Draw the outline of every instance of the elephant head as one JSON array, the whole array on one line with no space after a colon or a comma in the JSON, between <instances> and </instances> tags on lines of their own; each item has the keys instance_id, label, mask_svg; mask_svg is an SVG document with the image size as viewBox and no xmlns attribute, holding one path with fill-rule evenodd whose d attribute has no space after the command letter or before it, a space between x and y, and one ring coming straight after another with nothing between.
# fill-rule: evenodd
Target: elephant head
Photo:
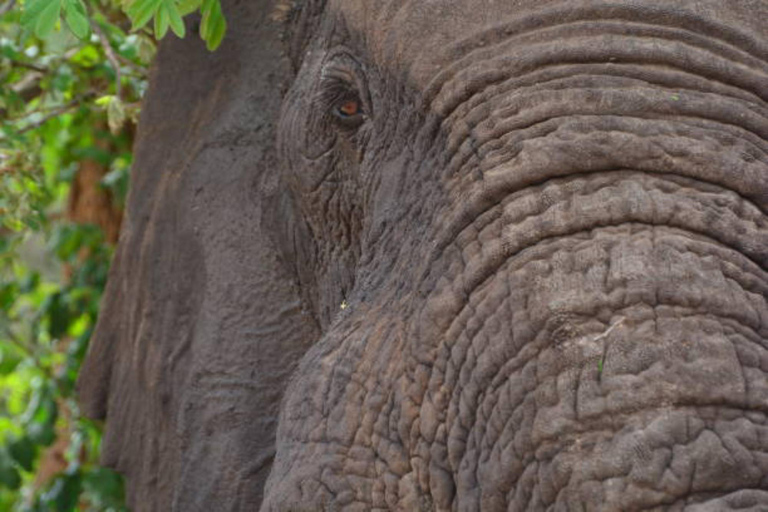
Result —
<instances>
[{"instance_id":1,"label":"elephant head","mask_svg":"<svg viewBox=\"0 0 768 512\"><path fill-rule=\"evenodd\" d=\"M768 258L768 4L761 2L612 1L423 2L331 1L299 31L299 70L285 101L278 130L281 161L297 218L285 232L292 245L312 249L298 256L302 286L324 333L303 359L283 405L265 510L312 509L331 504L345 510L526 510L704 508L722 510L756 500L768 507L768 460L762 457L768 434L766 267Z\"/></svg>"},{"instance_id":2,"label":"elephant head","mask_svg":"<svg viewBox=\"0 0 768 512\"><path fill-rule=\"evenodd\" d=\"M282 399L273 465L265 487L261 510L736 510L768 506L768 117L768 3L761 0L503 0L305 0L289 12L286 30L292 72L276 125L277 149L261 205L263 233L295 295L271 299L299 305L287 310L301 358Z\"/></svg>"}]
</instances>

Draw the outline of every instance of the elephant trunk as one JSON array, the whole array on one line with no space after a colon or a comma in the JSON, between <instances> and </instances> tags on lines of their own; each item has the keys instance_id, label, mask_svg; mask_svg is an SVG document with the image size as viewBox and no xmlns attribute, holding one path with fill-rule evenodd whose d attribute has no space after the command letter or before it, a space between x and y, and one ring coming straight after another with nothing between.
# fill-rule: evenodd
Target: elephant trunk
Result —
<instances>
[{"instance_id":1,"label":"elephant trunk","mask_svg":"<svg viewBox=\"0 0 768 512\"><path fill-rule=\"evenodd\" d=\"M690 510L728 510L768 502L768 461L763 452L768 433L768 216L768 48L710 20L650 12L640 21L629 6L592 21L541 16L540 24L525 33L502 27L462 43L462 56L434 80L426 96L442 120L445 154L442 181L455 201L438 214L436 241L422 268L421 290L426 298L416 331L410 373L414 378L418 407L408 438L417 483L428 491L438 509L483 510L587 509L616 510L668 507Z\"/></svg>"}]
</instances>

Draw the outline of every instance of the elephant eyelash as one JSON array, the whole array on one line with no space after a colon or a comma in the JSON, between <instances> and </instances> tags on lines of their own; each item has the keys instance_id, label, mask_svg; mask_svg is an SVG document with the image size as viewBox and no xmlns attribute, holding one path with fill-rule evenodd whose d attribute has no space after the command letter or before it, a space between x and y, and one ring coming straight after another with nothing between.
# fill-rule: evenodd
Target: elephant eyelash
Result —
<instances>
[{"instance_id":1,"label":"elephant eyelash","mask_svg":"<svg viewBox=\"0 0 768 512\"><path fill-rule=\"evenodd\" d=\"M316 97L316 103L322 107L328 107L346 101L356 99L358 96L356 92L345 84L334 84L323 88Z\"/></svg>"}]
</instances>

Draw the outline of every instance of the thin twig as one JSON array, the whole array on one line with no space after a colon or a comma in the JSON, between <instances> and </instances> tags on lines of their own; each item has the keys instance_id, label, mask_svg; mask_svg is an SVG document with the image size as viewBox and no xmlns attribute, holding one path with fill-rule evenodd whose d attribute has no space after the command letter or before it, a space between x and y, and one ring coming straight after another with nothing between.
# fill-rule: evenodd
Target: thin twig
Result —
<instances>
[{"instance_id":1,"label":"thin twig","mask_svg":"<svg viewBox=\"0 0 768 512\"><path fill-rule=\"evenodd\" d=\"M119 99L121 99L121 76L120 63L118 57L114 51L109 40L97 22L93 21L91 25L94 31L97 35L105 52L106 57L114 69L116 74L116 91L115 96Z\"/></svg>"},{"instance_id":2,"label":"thin twig","mask_svg":"<svg viewBox=\"0 0 768 512\"><path fill-rule=\"evenodd\" d=\"M69 111L79 106L83 98L75 99L69 103L54 109L37 121L26 126L16 131L17 134L21 134L41 126L46 122L51 119Z\"/></svg>"},{"instance_id":3,"label":"thin twig","mask_svg":"<svg viewBox=\"0 0 768 512\"><path fill-rule=\"evenodd\" d=\"M146 70L141 66L133 62L129 59L123 56L116 52L117 59L125 65L133 69L137 73L141 76L146 76Z\"/></svg>"},{"instance_id":4,"label":"thin twig","mask_svg":"<svg viewBox=\"0 0 768 512\"><path fill-rule=\"evenodd\" d=\"M28 118L35 114L46 114L58 109L62 108L62 104L57 106L52 106L42 107L32 110L26 112L21 115L14 118L8 120L8 122L13 123L18 123L18 122Z\"/></svg>"},{"instance_id":5,"label":"thin twig","mask_svg":"<svg viewBox=\"0 0 768 512\"><path fill-rule=\"evenodd\" d=\"M7 60L14 66L16 66L28 69L42 73L48 73L49 71L48 69L37 65L17 60L8 58Z\"/></svg>"},{"instance_id":6,"label":"thin twig","mask_svg":"<svg viewBox=\"0 0 768 512\"><path fill-rule=\"evenodd\" d=\"M141 66L133 62L129 59L123 56L118 53L112 52L112 54L116 59L132 69L141 76L146 76L146 70ZM99 37L104 47L105 45L105 51L111 51L111 45L106 45L104 41L109 41L93 15L89 16L93 19L92 26ZM96 3L88 3L89 14L91 10L109 23L109 17L100 9Z\"/></svg>"},{"instance_id":7,"label":"thin twig","mask_svg":"<svg viewBox=\"0 0 768 512\"><path fill-rule=\"evenodd\" d=\"M40 83L44 76L43 73L36 71L30 71L24 75L21 79L17 81L10 86L11 90L18 95L26 102L27 102L43 93Z\"/></svg>"}]
</instances>

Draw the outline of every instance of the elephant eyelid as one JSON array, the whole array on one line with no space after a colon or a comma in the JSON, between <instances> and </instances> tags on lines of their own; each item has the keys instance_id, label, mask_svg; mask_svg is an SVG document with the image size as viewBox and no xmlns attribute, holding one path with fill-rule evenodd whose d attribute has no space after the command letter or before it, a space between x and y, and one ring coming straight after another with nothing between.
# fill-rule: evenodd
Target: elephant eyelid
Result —
<instances>
[{"instance_id":1,"label":"elephant eyelid","mask_svg":"<svg viewBox=\"0 0 768 512\"><path fill-rule=\"evenodd\" d=\"M334 79L325 80L317 94L315 100L321 106L326 106L333 105L344 100L358 97L356 90L352 85L345 81Z\"/></svg>"},{"instance_id":2,"label":"elephant eyelid","mask_svg":"<svg viewBox=\"0 0 768 512\"><path fill-rule=\"evenodd\" d=\"M340 82L352 85L356 83L356 74L345 66L328 65L323 71L322 76L322 80L328 82Z\"/></svg>"}]
</instances>

